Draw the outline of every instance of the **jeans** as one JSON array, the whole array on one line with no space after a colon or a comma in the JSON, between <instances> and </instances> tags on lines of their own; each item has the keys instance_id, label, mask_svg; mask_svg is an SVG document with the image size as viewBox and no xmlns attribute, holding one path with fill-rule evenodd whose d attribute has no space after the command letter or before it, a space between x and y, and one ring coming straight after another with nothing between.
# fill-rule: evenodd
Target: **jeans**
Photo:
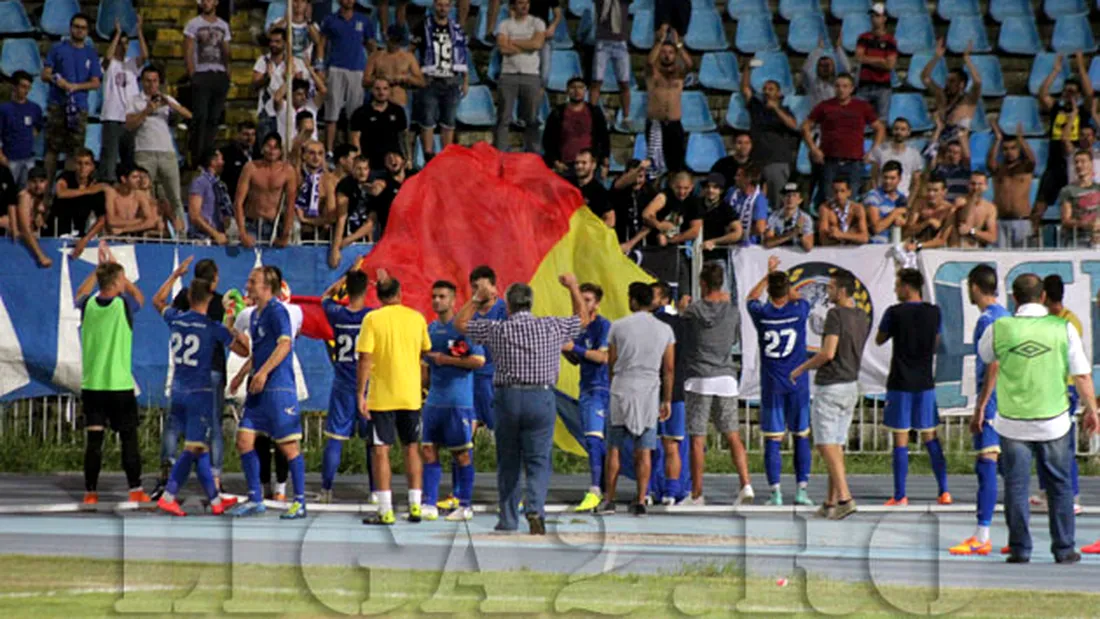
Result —
<instances>
[{"instance_id":1,"label":"jeans","mask_svg":"<svg viewBox=\"0 0 1100 619\"><path fill-rule=\"evenodd\" d=\"M116 171L120 163L132 163L134 155L134 145L133 134L125 129L124 122L106 121L102 123L102 151L100 159L100 179L111 184L117 181Z\"/></svg>"},{"instance_id":2,"label":"jeans","mask_svg":"<svg viewBox=\"0 0 1100 619\"><path fill-rule=\"evenodd\" d=\"M507 151L509 143L509 131L513 112L517 99L519 100L518 116L525 124L523 142L524 153L538 153L540 130L537 117L538 109L541 102L542 84L538 75L518 74L502 74L498 82L498 88L501 95L501 101L498 111L498 117L494 135L494 147L502 151Z\"/></svg>"},{"instance_id":3,"label":"jeans","mask_svg":"<svg viewBox=\"0 0 1100 619\"><path fill-rule=\"evenodd\" d=\"M193 116L190 126L190 149L192 166L198 164L203 153L213 148L224 109L230 85L229 74L223 71L205 71L195 73L191 80L192 88L192 108Z\"/></svg>"},{"instance_id":4,"label":"jeans","mask_svg":"<svg viewBox=\"0 0 1100 619\"><path fill-rule=\"evenodd\" d=\"M857 96L865 100L874 107L879 118L885 120L888 114L892 90L890 85L868 84L862 85L858 88Z\"/></svg>"},{"instance_id":5,"label":"jeans","mask_svg":"<svg viewBox=\"0 0 1100 619\"><path fill-rule=\"evenodd\" d=\"M781 205L781 193L785 184L787 183L791 175L791 165L788 163L770 163L763 166L761 172L763 179L767 184L767 197L769 205Z\"/></svg>"},{"instance_id":6,"label":"jeans","mask_svg":"<svg viewBox=\"0 0 1100 619\"><path fill-rule=\"evenodd\" d=\"M9 160L9 169L11 172L17 188L22 187L26 185L28 175L30 170L35 167L36 162L33 156L27 159L13 160Z\"/></svg>"},{"instance_id":7,"label":"jeans","mask_svg":"<svg viewBox=\"0 0 1100 619\"><path fill-rule=\"evenodd\" d=\"M998 220L998 231L997 248L1026 248L1031 234L1031 224L1029 219L1024 218L1022 219L1013 219L1009 220L1003 219Z\"/></svg>"},{"instance_id":8,"label":"jeans","mask_svg":"<svg viewBox=\"0 0 1100 619\"><path fill-rule=\"evenodd\" d=\"M864 165L862 161L856 160L836 159L826 158L822 167L822 176L818 194L819 200L818 204L833 198L833 190L832 185L834 181L839 178L847 179L853 196L860 195L863 181Z\"/></svg>"},{"instance_id":9,"label":"jeans","mask_svg":"<svg viewBox=\"0 0 1100 619\"><path fill-rule=\"evenodd\" d=\"M1070 474L1074 453L1071 432L1067 432L1063 437L1049 441L1020 441L1001 436L1001 453L1000 460L1004 482L1004 500L1006 521L1009 531L1009 545L1012 555L1021 558L1031 558L1032 542L1028 527L1030 514L1029 499L1029 487L1032 458L1035 458L1037 471L1046 488L1049 506L1049 524L1051 540L1051 551L1055 558L1059 559L1074 551L1075 521Z\"/></svg>"},{"instance_id":10,"label":"jeans","mask_svg":"<svg viewBox=\"0 0 1100 619\"><path fill-rule=\"evenodd\" d=\"M414 100L414 118L422 129L434 129L438 124L444 129L455 129L457 108L462 98L461 92L463 81L462 76L457 75L449 78L441 78L431 77L427 78L427 85L416 93Z\"/></svg>"},{"instance_id":11,"label":"jeans","mask_svg":"<svg viewBox=\"0 0 1100 619\"><path fill-rule=\"evenodd\" d=\"M495 392L497 469L500 514L497 528L501 530L516 530L518 525L519 482L521 470L526 474L526 485L524 491L525 513L544 516L544 505L552 471L551 458L554 428L557 414L554 392L548 388L498 387Z\"/></svg>"}]
</instances>

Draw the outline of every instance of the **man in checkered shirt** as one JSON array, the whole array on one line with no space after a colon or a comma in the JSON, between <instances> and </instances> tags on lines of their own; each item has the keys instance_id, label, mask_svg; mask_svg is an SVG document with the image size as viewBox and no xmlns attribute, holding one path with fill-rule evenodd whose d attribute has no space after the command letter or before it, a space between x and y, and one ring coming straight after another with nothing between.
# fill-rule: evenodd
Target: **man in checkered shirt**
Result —
<instances>
[{"instance_id":1,"label":"man in checkered shirt","mask_svg":"<svg viewBox=\"0 0 1100 619\"><path fill-rule=\"evenodd\" d=\"M508 287L505 297L509 316L506 320L471 320L475 312L491 301L479 291L460 311L454 321L455 327L472 343L485 345L494 360L495 407L497 418L495 433L497 449L498 483L500 514L496 530L513 531L518 528L519 481L521 469L528 473L528 492L525 498L525 511L531 534L545 535L544 505L552 470L551 453L556 415L554 387L558 380L561 348L580 334L590 317L585 314L578 283L574 274L562 274L558 280L571 294L573 315L569 317L536 317L531 314L533 294L529 285L518 283Z\"/></svg>"}]
</instances>

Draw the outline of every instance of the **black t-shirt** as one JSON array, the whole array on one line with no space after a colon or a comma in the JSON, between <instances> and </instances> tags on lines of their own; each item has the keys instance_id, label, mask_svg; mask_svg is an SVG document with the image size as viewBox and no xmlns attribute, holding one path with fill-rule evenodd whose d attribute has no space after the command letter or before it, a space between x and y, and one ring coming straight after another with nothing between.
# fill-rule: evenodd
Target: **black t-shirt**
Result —
<instances>
[{"instance_id":1,"label":"black t-shirt","mask_svg":"<svg viewBox=\"0 0 1100 619\"><path fill-rule=\"evenodd\" d=\"M888 334L893 344L893 349L887 383L887 390L913 392L923 391L935 388L933 368L937 337L941 330L941 313L939 307L925 302L898 303L888 308L880 321L879 331Z\"/></svg>"},{"instance_id":2,"label":"black t-shirt","mask_svg":"<svg viewBox=\"0 0 1100 619\"><path fill-rule=\"evenodd\" d=\"M220 323L224 322L225 312L223 304L223 294L215 290L207 308L207 315L210 319ZM215 340L211 370L225 374L226 370L226 351L221 342ZM185 311L190 310L190 304L188 291L185 287L175 298L172 303L172 307L178 310Z\"/></svg>"},{"instance_id":3,"label":"black t-shirt","mask_svg":"<svg viewBox=\"0 0 1100 619\"><path fill-rule=\"evenodd\" d=\"M703 213L701 201L698 197L690 195L683 200L678 199L671 189L666 188L661 192L665 197L665 205L656 214L657 222L673 219L679 219L677 234L687 230L690 226L690 222L703 218ZM648 238L650 242L657 243L657 236L662 233L655 230Z\"/></svg>"},{"instance_id":4,"label":"black t-shirt","mask_svg":"<svg viewBox=\"0 0 1100 619\"><path fill-rule=\"evenodd\" d=\"M0 207L4 207L6 215L6 207L11 206L16 206L18 203L18 194L20 190L16 185L13 174L7 166L0 165ZM14 228L16 223L11 221L10 225Z\"/></svg>"},{"instance_id":5,"label":"black t-shirt","mask_svg":"<svg viewBox=\"0 0 1100 619\"><path fill-rule=\"evenodd\" d=\"M404 182L410 178L411 174L405 173L405 180L401 181L394 178L392 174L387 173L384 178L386 185L382 192L371 201L371 210L375 215L377 222L377 231L375 235L376 240L380 239L385 230L392 205Z\"/></svg>"},{"instance_id":6,"label":"black t-shirt","mask_svg":"<svg viewBox=\"0 0 1100 619\"><path fill-rule=\"evenodd\" d=\"M531 0L530 5L529 14L542 20L548 27L551 21L550 14L553 9L560 6L559 0ZM547 32L547 36L552 38L552 33Z\"/></svg>"},{"instance_id":7,"label":"black t-shirt","mask_svg":"<svg viewBox=\"0 0 1100 619\"><path fill-rule=\"evenodd\" d=\"M681 344L686 333L683 319L680 315L669 314L663 311L656 311L653 315L672 329L676 340L675 353L674 380L672 392L672 402L684 402L684 371L686 367L684 360L684 353L687 349Z\"/></svg>"},{"instance_id":8,"label":"black t-shirt","mask_svg":"<svg viewBox=\"0 0 1100 619\"><path fill-rule=\"evenodd\" d=\"M368 221L371 210L371 204L373 197L368 193L366 185L361 185L355 177L348 175L337 184L335 191L347 197L348 201L347 217L345 234L350 235L360 228ZM378 231L374 232L375 239L379 236Z\"/></svg>"},{"instance_id":9,"label":"black t-shirt","mask_svg":"<svg viewBox=\"0 0 1100 619\"><path fill-rule=\"evenodd\" d=\"M580 191L588 208L596 215L601 217L612 208L608 191L601 182L594 178L593 180L584 186L576 185Z\"/></svg>"},{"instance_id":10,"label":"black t-shirt","mask_svg":"<svg viewBox=\"0 0 1100 619\"><path fill-rule=\"evenodd\" d=\"M55 198L52 209L53 216L58 234L62 235L75 231L81 234L85 233L87 229L87 222L89 215L95 214L97 218L105 216L105 202L106 196L104 192L98 192L93 194L67 199ZM64 180L69 189L77 189L81 187L75 171L65 171L60 175L59 180ZM94 177L89 184L96 184Z\"/></svg>"},{"instance_id":11,"label":"black t-shirt","mask_svg":"<svg viewBox=\"0 0 1100 619\"><path fill-rule=\"evenodd\" d=\"M351 116L350 131L360 132L360 144L363 154L370 158L370 165L372 169L380 170L385 168L385 155L392 151L404 153L401 137L402 132L407 129L407 120L404 108L389 101L384 110L376 110L369 102L363 105Z\"/></svg>"},{"instance_id":12,"label":"black t-shirt","mask_svg":"<svg viewBox=\"0 0 1100 619\"><path fill-rule=\"evenodd\" d=\"M244 166L252 159L250 155L234 143L226 146L221 149L224 160L224 167L220 177L225 184L228 190L230 199L235 201L237 186Z\"/></svg>"},{"instance_id":13,"label":"black t-shirt","mask_svg":"<svg viewBox=\"0 0 1100 619\"><path fill-rule=\"evenodd\" d=\"M745 163L741 163L736 160L732 154L719 159L711 168L710 173L720 173L724 177L725 183L724 191L734 187L735 177L737 172L740 168L748 163L751 159Z\"/></svg>"},{"instance_id":14,"label":"black t-shirt","mask_svg":"<svg viewBox=\"0 0 1100 619\"><path fill-rule=\"evenodd\" d=\"M647 183L640 191L635 192L633 187L618 190L612 189L609 193L609 197L616 214L616 223L615 227L619 242L624 244L645 228L642 218L643 211L657 194Z\"/></svg>"},{"instance_id":15,"label":"black t-shirt","mask_svg":"<svg viewBox=\"0 0 1100 619\"><path fill-rule=\"evenodd\" d=\"M753 158L762 165L774 163L792 163L796 154L794 144L795 133L780 120L777 113L769 109L765 103L754 96L748 103L747 109L750 115L751 123L751 133L753 144ZM781 109L789 115L794 116L789 108L781 105ZM733 182L733 177L726 177L727 185Z\"/></svg>"},{"instance_id":16,"label":"black t-shirt","mask_svg":"<svg viewBox=\"0 0 1100 619\"><path fill-rule=\"evenodd\" d=\"M713 205L707 205L704 201L700 201L703 211L703 236L704 240L712 240L725 235L729 226L736 218L732 208L724 200L719 199L717 203Z\"/></svg>"}]
</instances>

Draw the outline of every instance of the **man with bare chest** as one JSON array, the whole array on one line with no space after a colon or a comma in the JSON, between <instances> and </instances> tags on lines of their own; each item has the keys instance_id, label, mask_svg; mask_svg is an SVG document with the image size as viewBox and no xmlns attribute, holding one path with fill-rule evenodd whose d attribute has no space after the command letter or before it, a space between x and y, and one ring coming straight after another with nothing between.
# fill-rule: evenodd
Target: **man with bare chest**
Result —
<instances>
[{"instance_id":1,"label":"man with bare chest","mask_svg":"<svg viewBox=\"0 0 1100 619\"><path fill-rule=\"evenodd\" d=\"M275 225L284 200L292 200L296 194L297 182L296 174L292 167L284 161L280 135L271 133L264 140L262 147L262 159L251 161L244 166L238 185L235 203L235 213L242 246L252 249L258 237L262 242L274 237ZM295 217L291 215L283 218L281 234L273 241L276 247L284 247L288 244Z\"/></svg>"},{"instance_id":2,"label":"man with bare chest","mask_svg":"<svg viewBox=\"0 0 1100 619\"><path fill-rule=\"evenodd\" d=\"M417 58L407 48L409 41L409 32L403 25L393 24L388 27L385 48L369 55L362 83L365 90L372 90L375 79L385 79L390 85L390 101L402 107L406 107L408 103L408 93L406 88L420 88L426 86Z\"/></svg>"},{"instance_id":3,"label":"man with bare chest","mask_svg":"<svg viewBox=\"0 0 1100 619\"><path fill-rule=\"evenodd\" d=\"M906 249L911 252L946 246L949 237L951 233L955 206L946 200L946 184L943 178L934 175L925 183L925 194L923 199L919 199L909 211L909 221L904 230L907 238Z\"/></svg>"},{"instance_id":4,"label":"man with bare chest","mask_svg":"<svg viewBox=\"0 0 1100 619\"><path fill-rule=\"evenodd\" d=\"M26 188L18 193L17 198L16 223L12 223L16 230L16 237L21 239L23 243L34 256L39 266L43 268L49 268L52 264L52 260L42 249L38 242L38 237L46 225L47 208L45 203L48 185L45 169L41 167L34 167L28 173Z\"/></svg>"},{"instance_id":5,"label":"man with bare chest","mask_svg":"<svg viewBox=\"0 0 1100 619\"><path fill-rule=\"evenodd\" d=\"M159 232L158 227L163 228L163 224L157 216L157 212L148 194L140 189L144 168L123 164L118 167L118 182L107 192L106 207L107 230L109 234L118 236L142 234L148 232Z\"/></svg>"},{"instance_id":6,"label":"man with bare chest","mask_svg":"<svg viewBox=\"0 0 1100 619\"><path fill-rule=\"evenodd\" d=\"M851 200L852 190L847 179L839 177L832 182L833 198L822 204L820 212L819 225L820 244L824 246L839 245L863 245L869 241L869 236L865 210L862 205Z\"/></svg>"},{"instance_id":7,"label":"man with bare chest","mask_svg":"<svg viewBox=\"0 0 1100 619\"><path fill-rule=\"evenodd\" d=\"M1027 246L1029 236L1038 231L1042 212L1033 208L1030 191L1035 172L1036 158L1022 134L1022 127L1018 126L1014 138L1007 141L997 123L990 123L996 137L987 155L987 167L992 175L994 194L994 203L998 212L998 227L997 246L1003 248L1023 248ZM999 151L1003 157L998 161Z\"/></svg>"},{"instance_id":8,"label":"man with bare chest","mask_svg":"<svg viewBox=\"0 0 1100 619\"><path fill-rule=\"evenodd\" d=\"M982 197L988 187L988 177L983 171L974 171L970 178L968 194L964 197L957 200L953 226L949 246L970 249L989 247L996 244L998 235L997 222L997 206Z\"/></svg>"},{"instance_id":9,"label":"man with bare chest","mask_svg":"<svg viewBox=\"0 0 1100 619\"><path fill-rule=\"evenodd\" d=\"M669 29L665 24L656 34L656 43L648 56L648 99L646 133L648 150L647 155L652 164L649 169L651 179L664 172L677 172L684 168L685 136L682 124L681 96L683 92L685 75L692 67L692 60L676 32L672 31L670 40L666 39Z\"/></svg>"}]
</instances>

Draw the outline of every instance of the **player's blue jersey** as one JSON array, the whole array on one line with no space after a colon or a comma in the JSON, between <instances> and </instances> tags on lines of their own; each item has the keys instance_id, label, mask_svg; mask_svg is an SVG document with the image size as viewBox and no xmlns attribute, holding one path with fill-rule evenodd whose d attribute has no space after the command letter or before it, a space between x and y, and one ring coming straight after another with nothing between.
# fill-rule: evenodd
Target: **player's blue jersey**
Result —
<instances>
[{"instance_id":1,"label":"player's blue jersey","mask_svg":"<svg viewBox=\"0 0 1100 619\"><path fill-rule=\"evenodd\" d=\"M754 300L748 303L747 308L756 329L760 351L761 390L762 394L776 394L809 389L808 373L803 373L795 383L790 382L789 374L807 360L806 339L806 324L811 308L807 301L799 299L787 303L780 307Z\"/></svg>"},{"instance_id":2,"label":"player's blue jersey","mask_svg":"<svg viewBox=\"0 0 1100 619\"><path fill-rule=\"evenodd\" d=\"M221 323L211 319L205 314L168 307L162 313L171 333L170 340L170 352L174 365L172 393L212 390L211 370L217 342L228 348L234 339L229 330Z\"/></svg>"},{"instance_id":3,"label":"player's blue jersey","mask_svg":"<svg viewBox=\"0 0 1100 619\"><path fill-rule=\"evenodd\" d=\"M439 365L429 362L430 372L430 384L425 406L464 408L474 408L474 371L448 365ZM431 343L431 351L457 357L474 356L485 357L485 351L482 346L469 344L463 335L454 327L453 320L445 324L436 319L427 327Z\"/></svg>"},{"instance_id":4,"label":"player's blue jersey","mask_svg":"<svg viewBox=\"0 0 1100 619\"><path fill-rule=\"evenodd\" d=\"M272 300L262 308L256 307L250 318L250 333L252 345L252 364L253 372L258 371L264 365L274 352L280 340L286 338L292 342L291 352L269 373L265 386L265 391L278 390L297 391L293 369L293 333L288 311L280 302Z\"/></svg>"},{"instance_id":5,"label":"player's blue jersey","mask_svg":"<svg viewBox=\"0 0 1100 619\"><path fill-rule=\"evenodd\" d=\"M475 312L472 320L484 319L493 320L504 320L508 317L506 304L503 299L498 299L490 308L486 313ZM485 355L486 362L482 367L475 371L476 375L493 377L494 371L494 365L487 349Z\"/></svg>"},{"instance_id":6,"label":"player's blue jersey","mask_svg":"<svg viewBox=\"0 0 1100 619\"><path fill-rule=\"evenodd\" d=\"M347 390L354 392L357 387L357 343L363 319L372 308L364 308L358 311L353 311L346 306L325 297L321 302L327 320L334 332L334 346L331 357L334 368L333 390Z\"/></svg>"},{"instance_id":7,"label":"player's blue jersey","mask_svg":"<svg viewBox=\"0 0 1100 619\"><path fill-rule=\"evenodd\" d=\"M574 341L575 346L581 346L591 351L606 350L609 346L609 336L611 325L610 321L604 317L597 315ZM610 390L609 368L607 364L592 363L582 358L579 365L580 369L580 377L579 390L583 393L598 389Z\"/></svg>"},{"instance_id":8,"label":"player's blue jersey","mask_svg":"<svg viewBox=\"0 0 1100 619\"><path fill-rule=\"evenodd\" d=\"M976 396L980 397L984 382L986 366L978 353L978 345L983 333L998 319L1011 315L1008 310L998 304L992 304L985 309L979 317L974 328L973 335L974 353L976 357L975 369L976 375ZM995 417L997 409L997 398L995 389L985 409L985 419L990 420Z\"/></svg>"}]
</instances>

